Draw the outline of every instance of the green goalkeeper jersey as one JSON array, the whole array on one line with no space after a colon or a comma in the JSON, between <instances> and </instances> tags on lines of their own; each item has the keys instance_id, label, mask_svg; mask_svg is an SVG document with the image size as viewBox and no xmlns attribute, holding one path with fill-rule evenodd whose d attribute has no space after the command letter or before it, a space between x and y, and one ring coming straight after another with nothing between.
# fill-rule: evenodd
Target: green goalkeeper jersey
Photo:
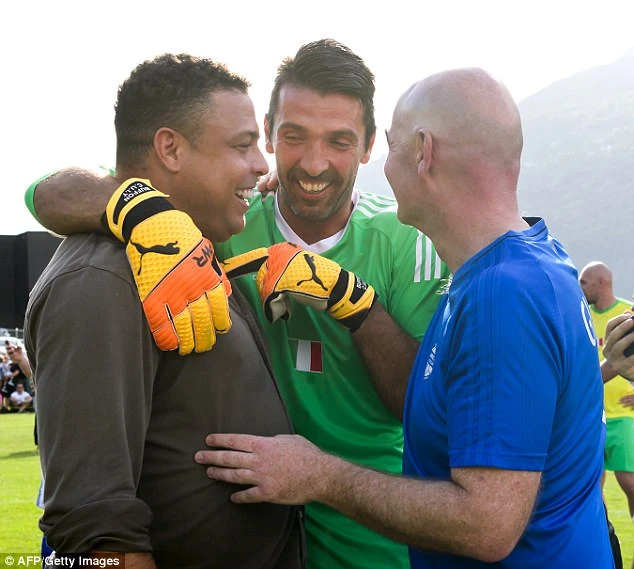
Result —
<instances>
[{"instance_id":1,"label":"green goalkeeper jersey","mask_svg":"<svg viewBox=\"0 0 634 569\"><path fill-rule=\"evenodd\" d=\"M403 436L401 423L390 414L379 399L369 375L347 329L328 315L293 302L291 318L271 324L266 319L252 274L235 281L254 307L268 341L273 366L280 390L296 431L326 451L356 463L387 472L401 473ZM263 199L257 193L248 211L245 230L224 243L216 244L217 254L222 259L259 247L285 241L292 241L337 262L372 285L385 309L413 337L421 339L439 300L440 291L449 274L429 239L414 228L401 224L396 217L396 201L392 198L354 192L355 206L347 226L339 235L309 247L299 241L282 219L272 196ZM406 547L381 536L322 504L313 503L306 506L307 555L309 569L388 569L409 567Z\"/></svg>"}]
</instances>

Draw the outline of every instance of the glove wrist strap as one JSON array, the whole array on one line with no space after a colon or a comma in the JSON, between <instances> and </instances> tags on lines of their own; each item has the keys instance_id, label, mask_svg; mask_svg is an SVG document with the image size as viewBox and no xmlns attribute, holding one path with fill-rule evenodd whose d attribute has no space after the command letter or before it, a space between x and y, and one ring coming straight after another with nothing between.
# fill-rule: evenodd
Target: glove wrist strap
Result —
<instances>
[{"instance_id":1,"label":"glove wrist strap","mask_svg":"<svg viewBox=\"0 0 634 569\"><path fill-rule=\"evenodd\" d=\"M343 270L342 269L328 301L327 307L327 311L342 324L352 332L356 331L367 317L376 300L376 293L373 288L353 273Z\"/></svg>"},{"instance_id":2,"label":"glove wrist strap","mask_svg":"<svg viewBox=\"0 0 634 569\"><path fill-rule=\"evenodd\" d=\"M161 212L174 209L173 205L167 200L167 195L152 187L149 180L137 178L130 178L123 182L112 195L106 207L102 222L107 230L119 240L125 243L129 241L130 235L135 226L146 219Z\"/></svg>"}]
</instances>

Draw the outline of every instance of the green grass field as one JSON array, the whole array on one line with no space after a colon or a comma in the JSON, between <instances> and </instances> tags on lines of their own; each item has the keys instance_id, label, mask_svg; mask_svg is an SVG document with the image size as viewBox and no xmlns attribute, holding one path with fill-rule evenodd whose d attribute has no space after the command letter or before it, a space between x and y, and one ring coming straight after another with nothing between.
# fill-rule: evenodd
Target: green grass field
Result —
<instances>
[{"instance_id":1,"label":"green grass field","mask_svg":"<svg viewBox=\"0 0 634 569\"><path fill-rule=\"evenodd\" d=\"M3 498L0 502L0 567L4 567L4 553L38 554L40 549L41 534L37 525L41 510L34 505L40 482L40 476L38 452L33 440L34 415L30 413L25 414L0 414L0 430L3 434L4 442L0 451L0 478L3 490ZM634 524L630 519L625 498L611 473L607 475L605 493L611 521L615 525L621 544L624 560L624 568L631 569L634 551Z\"/></svg>"},{"instance_id":2,"label":"green grass field","mask_svg":"<svg viewBox=\"0 0 634 569\"><path fill-rule=\"evenodd\" d=\"M34 413L12 414L0 414L0 431L3 435L3 443L0 449L0 478L3 490L3 498L0 502L0 553L16 553L39 554L42 535L37 524L42 511L35 503L40 484L39 454L33 438ZM4 555L0 555L0 567L4 567Z\"/></svg>"}]
</instances>

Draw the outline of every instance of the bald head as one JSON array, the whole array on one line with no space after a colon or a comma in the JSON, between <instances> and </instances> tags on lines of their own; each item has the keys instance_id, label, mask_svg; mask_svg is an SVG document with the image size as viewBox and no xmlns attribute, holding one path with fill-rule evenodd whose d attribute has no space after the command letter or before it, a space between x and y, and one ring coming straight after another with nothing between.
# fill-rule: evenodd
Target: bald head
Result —
<instances>
[{"instance_id":1,"label":"bald head","mask_svg":"<svg viewBox=\"0 0 634 569\"><path fill-rule=\"evenodd\" d=\"M599 261L594 261L587 264L581 271L580 278L586 277L598 279L600 278L607 281L611 283L612 281L612 272L608 266L604 263Z\"/></svg>"},{"instance_id":2,"label":"bald head","mask_svg":"<svg viewBox=\"0 0 634 569\"><path fill-rule=\"evenodd\" d=\"M523 139L519 111L507 88L481 69L474 68L445 71L431 76L413 85L399 100L394 115L395 121L408 126L414 131L418 129L428 129L435 138L437 151L451 156L453 160L473 164L485 159L487 163L517 169L518 174Z\"/></svg>"},{"instance_id":3,"label":"bald head","mask_svg":"<svg viewBox=\"0 0 634 569\"><path fill-rule=\"evenodd\" d=\"M521 231L528 226L519 213L516 194L522 144L521 122L518 108L507 89L481 69L457 69L433 75L413 85L400 98L395 108L388 136L389 151L384 170L398 202L398 219L424 231L432 240L452 271L473 254L504 233L511 230Z\"/></svg>"},{"instance_id":4,"label":"bald head","mask_svg":"<svg viewBox=\"0 0 634 569\"><path fill-rule=\"evenodd\" d=\"M579 275L579 283L589 304L595 305L600 311L610 306L615 300L613 292L613 279L612 272L605 263L597 261L593 261L584 266Z\"/></svg>"}]
</instances>

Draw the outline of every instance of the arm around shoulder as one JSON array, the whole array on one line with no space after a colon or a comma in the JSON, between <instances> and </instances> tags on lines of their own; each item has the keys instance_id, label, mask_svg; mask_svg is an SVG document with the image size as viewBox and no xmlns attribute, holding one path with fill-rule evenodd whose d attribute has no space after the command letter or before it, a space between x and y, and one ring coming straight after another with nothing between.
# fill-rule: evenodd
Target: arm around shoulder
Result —
<instances>
[{"instance_id":1,"label":"arm around shoulder","mask_svg":"<svg viewBox=\"0 0 634 569\"><path fill-rule=\"evenodd\" d=\"M66 168L33 183L27 190L25 198L31 212L44 227L57 234L62 235L84 232L104 232L101 219L109 198L120 184L110 175L101 175L88 170L76 168Z\"/></svg>"}]
</instances>

